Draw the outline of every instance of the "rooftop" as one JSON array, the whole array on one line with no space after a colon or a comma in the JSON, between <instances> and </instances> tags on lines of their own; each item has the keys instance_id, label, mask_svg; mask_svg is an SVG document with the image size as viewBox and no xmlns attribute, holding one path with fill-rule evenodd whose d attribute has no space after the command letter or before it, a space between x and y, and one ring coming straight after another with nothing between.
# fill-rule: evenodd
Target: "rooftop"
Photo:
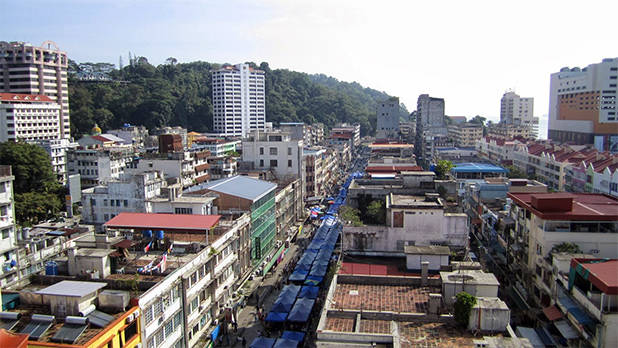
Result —
<instances>
[{"instance_id":1,"label":"rooftop","mask_svg":"<svg viewBox=\"0 0 618 348\"><path fill-rule=\"evenodd\" d=\"M367 311L418 313L426 313L429 299L429 293L440 293L440 289L431 287L421 287L413 285L379 285L357 284L337 284L333 299L335 309L351 309Z\"/></svg>"},{"instance_id":2,"label":"rooftop","mask_svg":"<svg viewBox=\"0 0 618 348\"><path fill-rule=\"evenodd\" d=\"M605 294L614 295L618 295L618 259L605 260L601 259L571 259L571 267L576 269L577 273L585 273L589 281Z\"/></svg>"},{"instance_id":3,"label":"rooftop","mask_svg":"<svg viewBox=\"0 0 618 348\"><path fill-rule=\"evenodd\" d=\"M404 247L405 254L422 255L450 255L450 250L448 246L440 246L436 245L426 246L411 246L409 245Z\"/></svg>"},{"instance_id":4,"label":"rooftop","mask_svg":"<svg viewBox=\"0 0 618 348\"><path fill-rule=\"evenodd\" d=\"M43 95L22 94L10 93L0 93L0 102L55 102L47 96Z\"/></svg>"},{"instance_id":5,"label":"rooftop","mask_svg":"<svg viewBox=\"0 0 618 348\"><path fill-rule=\"evenodd\" d=\"M89 294L93 293L106 286L107 286L107 283L96 282L74 281L65 280L35 292L36 294L45 295L61 296L76 297L83 297Z\"/></svg>"},{"instance_id":6,"label":"rooftop","mask_svg":"<svg viewBox=\"0 0 618 348\"><path fill-rule=\"evenodd\" d=\"M387 199L387 208L442 208L443 205L439 199L431 199L425 196L403 195L394 194L390 194Z\"/></svg>"},{"instance_id":7,"label":"rooftop","mask_svg":"<svg viewBox=\"0 0 618 348\"><path fill-rule=\"evenodd\" d=\"M166 214L144 213L127 213L123 212L105 223L104 226L110 228L122 228L153 229L194 231L197 230L207 230L215 227L221 218L221 215L208 215L186 214Z\"/></svg>"},{"instance_id":8,"label":"rooftop","mask_svg":"<svg viewBox=\"0 0 618 348\"><path fill-rule=\"evenodd\" d=\"M460 283L465 281L466 284L491 285L500 285L497 279L493 273L486 273L481 270L472 270L460 269L453 271L444 271L440 272L440 276L443 284L446 283Z\"/></svg>"},{"instance_id":9,"label":"rooftop","mask_svg":"<svg viewBox=\"0 0 618 348\"><path fill-rule=\"evenodd\" d=\"M607 195L599 194L577 193L508 193L508 196L518 205L525 208L541 218L547 220L596 221L614 221L618 220L618 198Z\"/></svg>"},{"instance_id":10,"label":"rooftop","mask_svg":"<svg viewBox=\"0 0 618 348\"><path fill-rule=\"evenodd\" d=\"M209 182L203 185L197 185L187 190L187 192L203 190L208 190L221 193L246 199L255 202L270 192L276 189L277 185L273 183L241 175L237 175L229 178L225 178Z\"/></svg>"},{"instance_id":11,"label":"rooftop","mask_svg":"<svg viewBox=\"0 0 618 348\"><path fill-rule=\"evenodd\" d=\"M452 172L457 173L475 173L479 172L490 173L507 173L508 171L502 167L491 164L483 163L457 163L454 168L451 169Z\"/></svg>"}]
</instances>

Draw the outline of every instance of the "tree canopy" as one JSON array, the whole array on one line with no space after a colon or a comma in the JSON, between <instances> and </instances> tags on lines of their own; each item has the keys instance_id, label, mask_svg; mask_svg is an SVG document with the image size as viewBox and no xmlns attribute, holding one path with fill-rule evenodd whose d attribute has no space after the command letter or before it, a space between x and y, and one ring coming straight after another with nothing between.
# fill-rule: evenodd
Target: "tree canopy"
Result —
<instances>
[{"instance_id":1,"label":"tree canopy","mask_svg":"<svg viewBox=\"0 0 618 348\"><path fill-rule=\"evenodd\" d=\"M437 178L442 180L447 178L451 170L454 166L452 162L447 160L439 160L434 169L434 171L436 174Z\"/></svg>"},{"instance_id":2,"label":"tree canopy","mask_svg":"<svg viewBox=\"0 0 618 348\"><path fill-rule=\"evenodd\" d=\"M526 173L525 173L519 169L519 168L512 165L508 166L506 166L507 171L508 169L508 175L507 173L508 178L515 178L526 179L527 177Z\"/></svg>"},{"instance_id":3,"label":"tree canopy","mask_svg":"<svg viewBox=\"0 0 618 348\"><path fill-rule=\"evenodd\" d=\"M104 63L70 63L69 84L72 136L77 137L90 131L96 122L103 130L121 127L125 123L145 126L150 129L162 126L181 126L197 132L212 131L213 116L211 82L211 70L218 69L222 65L204 62L180 63L173 57L168 58L165 63L155 67L144 57L138 57L121 70L109 69L109 65ZM313 75L281 69L270 69L269 64L264 62L259 65L252 63L247 64L265 71L266 113L267 121L277 124L281 122L303 122L310 124L319 122L331 127L339 122L360 123L362 135L374 133L376 124L376 103L390 97L386 93L366 88L355 82L341 82L334 78L323 75ZM101 72L110 77L112 81L81 81L75 78L77 73L85 70ZM408 116L408 112L401 103L401 113Z\"/></svg>"},{"instance_id":4,"label":"tree canopy","mask_svg":"<svg viewBox=\"0 0 618 348\"><path fill-rule=\"evenodd\" d=\"M11 165L15 179L13 184L15 197L15 209L17 221L21 225L31 225L43 220L56 216L63 208L62 199L65 192L63 187L58 183L55 175L52 170L50 158L43 148L36 145L20 142L6 142L0 144L0 164L6 164Z\"/></svg>"},{"instance_id":5,"label":"tree canopy","mask_svg":"<svg viewBox=\"0 0 618 348\"><path fill-rule=\"evenodd\" d=\"M572 254L582 253L582 251L577 244L569 242L564 242L553 246L552 250L550 251L555 252L563 252L567 253Z\"/></svg>"}]
</instances>

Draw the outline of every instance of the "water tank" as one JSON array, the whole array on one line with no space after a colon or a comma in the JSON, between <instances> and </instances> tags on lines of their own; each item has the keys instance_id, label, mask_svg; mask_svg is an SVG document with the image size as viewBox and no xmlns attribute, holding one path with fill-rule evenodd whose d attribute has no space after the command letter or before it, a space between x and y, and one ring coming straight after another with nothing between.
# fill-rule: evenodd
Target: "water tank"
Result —
<instances>
[{"instance_id":1,"label":"water tank","mask_svg":"<svg viewBox=\"0 0 618 348\"><path fill-rule=\"evenodd\" d=\"M152 237L152 230L144 230L143 233L143 237L146 239L151 239Z\"/></svg>"},{"instance_id":2,"label":"water tank","mask_svg":"<svg viewBox=\"0 0 618 348\"><path fill-rule=\"evenodd\" d=\"M58 266L56 262L54 261L47 261L45 265L45 274L48 275L58 275Z\"/></svg>"},{"instance_id":3,"label":"water tank","mask_svg":"<svg viewBox=\"0 0 618 348\"><path fill-rule=\"evenodd\" d=\"M157 230L155 233L155 238L159 240L163 240L164 238L164 231L162 230Z\"/></svg>"}]
</instances>

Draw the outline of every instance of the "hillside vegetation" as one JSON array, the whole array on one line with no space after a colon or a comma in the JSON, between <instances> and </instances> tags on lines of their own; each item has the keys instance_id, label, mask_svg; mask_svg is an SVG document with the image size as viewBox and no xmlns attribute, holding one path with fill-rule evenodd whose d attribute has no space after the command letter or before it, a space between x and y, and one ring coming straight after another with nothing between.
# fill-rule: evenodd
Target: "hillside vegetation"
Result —
<instances>
[{"instance_id":1,"label":"hillside vegetation","mask_svg":"<svg viewBox=\"0 0 618 348\"><path fill-rule=\"evenodd\" d=\"M177 64L175 58L169 58L164 65L152 66L144 57L139 57L130 65L118 71L113 65L105 63L88 63L78 64L70 61L69 76L69 89L72 135L77 138L83 134L89 133L96 122L103 130L121 127L125 123L145 126L150 129L161 126L182 126L192 131L205 132L212 131L211 70L221 68L220 64L197 62ZM301 121L310 124L320 122L330 127L339 122L360 123L362 134L374 134L376 121L375 109L377 102L390 98L387 94L353 83L341 82L334 78L323 75L313 75L281 69L271 70L267 63L249 64L266 72L266 120L273 123ZM86 72L99 76L109 76L111 81L82 81L75 78L81 72ZM401 113L407 117L408 112L402 104Z\"/></svg>"}]
</instances>

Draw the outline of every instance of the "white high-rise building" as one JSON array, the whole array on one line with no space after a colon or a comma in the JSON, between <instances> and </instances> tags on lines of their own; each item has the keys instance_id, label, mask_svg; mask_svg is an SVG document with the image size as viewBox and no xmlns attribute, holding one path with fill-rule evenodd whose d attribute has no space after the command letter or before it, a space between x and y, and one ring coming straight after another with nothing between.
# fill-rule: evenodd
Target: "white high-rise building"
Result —
<instances>
[{"instance_id":1,"label":"white high-rise building","mask_svg":"<svg viewBox=\"0 0 618 348\"><path fill-rule=\"evenodd\" d=\"M8 42L0 41L0 92L39 95L45 95L60 105L60 138L70 138L69 101L67 75L68 60L66 52L61 51L53 41L45 41L39 48L28 43L20 42Z\"/></svg>"},{"instance_id":2,"label":"white high-rise building","mask_svg":"<svg viewBox=\"0 0 618 348\"><path fill-rule=\"evenodd\" d=\"M555 73L551 74L550 87L549 118L549 139L560 142L568 142L576 144L594 144L598 150L605 151L618 152L618 86L618 58L604 58L601 63L592 64L582 69L577 67L571 68L566 67Z\"/></svg>"},{"instance_id":3,"label":"white high-rise building","mask_svg":"<svg viewBox=\"0 0 618 348\"><path fill-rule=\"evenodd\" d=\"M500 119L500 123L518 126L528 127L531 131L533 137L536 137L538 133L538 125L539 119L534 116L534 98L530 97L521 97L514 92L510 91L505 93L501 99Z\"/></svg>"},{"instance_id":4,"label":"white high-rise building","mask_svg":"<svg viewBox=\"0 0 618 348\"><path fill-rule=\"evenodd\" d=\"M245 137L252 130L256 129L265 130L265 80L264 71L251 68L248 64L238 64L234 66L226 66L218 70L212 71L213 109L213 128L215 132L225 136L236 136Z\"/></svg>"}]
</instances>

